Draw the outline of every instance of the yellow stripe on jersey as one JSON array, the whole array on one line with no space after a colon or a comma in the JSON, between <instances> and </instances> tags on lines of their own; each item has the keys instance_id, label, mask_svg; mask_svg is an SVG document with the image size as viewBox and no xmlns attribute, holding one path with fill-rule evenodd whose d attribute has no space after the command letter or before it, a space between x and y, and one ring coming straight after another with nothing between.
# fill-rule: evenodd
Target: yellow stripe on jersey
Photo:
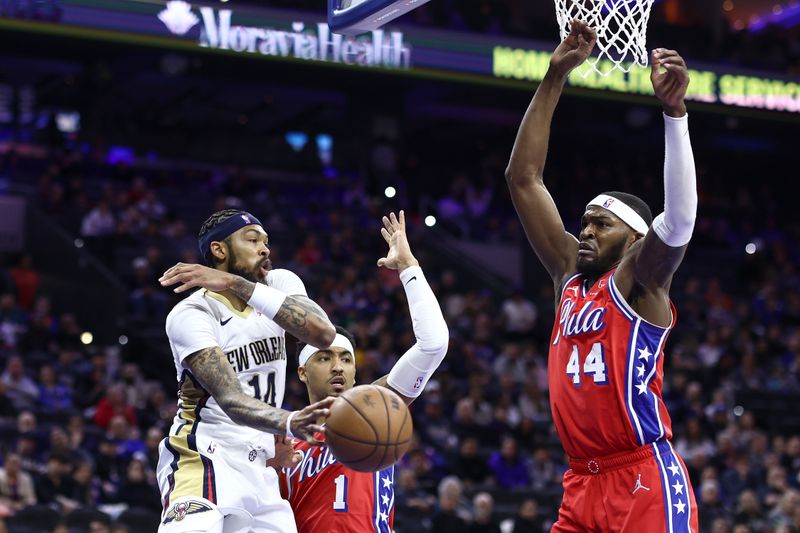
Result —
<instances>
[{"instance_id":1,"label":"yellow stripe on jersey","mask_svg":"<svg viewBox=\"0 0 800 533\"><path fill-rule=\"evenodd\" d=\"M243 311L239 311L232 306L229 300L222 295L208 290L204 288L204 295L211 298L216 300L224 305L233 313L242 318L248 318L253 311L252 307L248 305Z\"/></svg>"},{"instance_id":2,"label":"yellow stripe on jersey","mask_svg":"<svg viewBox=\"0 0 800 533\"><path fill-rule=\"evenodd\" d=\"M197 448L195 432L200 421L200 412L210 396L195 382L193 377L188 371L184 371L180 384L178 417L184 421L178 428L175 434L169 436L165 445L173 457L169 479L169 491L165 498L164 507L169 508L169 502L184 496L203 497L216 504L216 491L213 466L211 460L201 454Z\"/></svg>"}]
</instances>

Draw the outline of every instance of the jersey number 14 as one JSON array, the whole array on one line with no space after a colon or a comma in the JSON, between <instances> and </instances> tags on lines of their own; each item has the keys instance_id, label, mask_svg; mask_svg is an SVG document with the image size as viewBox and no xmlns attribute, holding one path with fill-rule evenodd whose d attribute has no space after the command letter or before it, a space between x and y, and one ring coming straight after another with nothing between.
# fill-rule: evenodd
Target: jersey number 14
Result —
<instances>
[{"instance_id":1,"label":"jersey number 14","mask_svg":"<svg viewBox=\"0 0 800 533\"><path fill-rule=\"evenodd\" d=\"M254 398L257 400L262 400L274 408L276 405L275 399L276 394L275 381L275 372L271 372L266 375L266 386L263 398L261 394L261 381L262 375L258 374L254 375L251 380L246 383L254 388Z\"/></svg>"},{"instance_id":2,"label":"jersey number 14","mask_svg":"<svg viewBox=\"0 0 800 533\"><path fill-rule=\"evenodd\" d=\"M583 373L593 377L594 383L599 384L608 384L607 371L607 366L605 362L603 345L599 343L594 343L586 357L583 366ZM580 355L578 346L574 345L568 362L566 368L566 373L572 377L573 384L576 388L581 386L581 376Z\"/></svg>"}]
</instances>

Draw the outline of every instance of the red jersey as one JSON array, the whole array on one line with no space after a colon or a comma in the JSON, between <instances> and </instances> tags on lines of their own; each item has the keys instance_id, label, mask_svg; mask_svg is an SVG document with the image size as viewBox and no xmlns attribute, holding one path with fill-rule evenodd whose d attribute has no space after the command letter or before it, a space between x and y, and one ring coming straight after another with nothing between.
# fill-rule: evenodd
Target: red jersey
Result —
<instances>
[{"instance_id":1,"label":"red jersey","mask_svg":"<svg viewBox=\"0 0 800 533\"><path fill-rule=\"evenodd\" d=\"M649 323L637 315L624 299L614 283L612 271L602 277L591 287L587 287L583 275L577 274L568 279L563 289L549 349L548 372L551 409L559 436L567 454L574 458L600 457L633 449L672 436L671 421L662 397L664 344L675 322L675 307L670 303L673 318L670 327L664 328Z\"/></svg>"},{"instance_id":2,"label":"red jersey","mask_svg":"<svg viewBox=\"0 0 800 533\"><path fill-rule=\"evenodd\" d=\"M372 473L357 472L338 463L328 448L314 446L304 441L294 440L293 449L303 455L300 462L292 469L283 469L280 474L281 493L289 502L295 514L298 533L362 533L366 532L391 533L393 527L394 507L394 493L393 488L394 466Z\"/></svg>"}]
</instances>

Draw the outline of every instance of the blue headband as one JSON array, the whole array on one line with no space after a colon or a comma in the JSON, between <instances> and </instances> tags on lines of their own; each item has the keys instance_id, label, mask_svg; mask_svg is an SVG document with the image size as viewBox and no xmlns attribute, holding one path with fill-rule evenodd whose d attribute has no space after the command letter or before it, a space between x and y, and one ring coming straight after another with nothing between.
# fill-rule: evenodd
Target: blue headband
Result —
<instances>
[{"instance_id":1,"label":"blue headband","mask_svg":"<svg viewBox=\"0 0 800 533\"><path fill-rule=\"evenodd\" d=\"M259 220L251 214L246 212L229 217L210 230L204 235L200 237L198 243L200 253L208 265L210 263L211 253L210 246L213 241L222 241L233 233L246 226L251 225L258 225L264 227Z\"/></svg>"}]
</instances>

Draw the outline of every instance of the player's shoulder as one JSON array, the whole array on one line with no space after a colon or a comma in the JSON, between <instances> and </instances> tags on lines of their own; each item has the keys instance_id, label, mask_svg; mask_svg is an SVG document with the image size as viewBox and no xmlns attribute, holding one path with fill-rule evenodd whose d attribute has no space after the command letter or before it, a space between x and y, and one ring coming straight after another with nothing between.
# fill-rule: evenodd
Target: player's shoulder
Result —
<instances>
[{"instance_id":1,"label":"player's shoulder","mask_svg":"<svg viewBox=\"0 0 800 533\"><path fill-rule=\"evenodd\" d=\"M281 290L290 295L301 295L306 296L307 294L304 283L298 275L290 270L286 269L274 269L269 271L265 280L266 285Z\"/></svg>"},{"instance_id":2,"label":"player's shoulder","mask_svg":"<svg viewBox=\"0 0 800 533\"><path fill-rule=\"evenodd\" d=\"M191 294L176 304L168 314L167 319L167 323L185 315L192 314L196 315L197 312L206 313L213 317L213 311L212 306L209 300L205 295L206 289L200 289Z\"/></svg>"}]
</instances>

